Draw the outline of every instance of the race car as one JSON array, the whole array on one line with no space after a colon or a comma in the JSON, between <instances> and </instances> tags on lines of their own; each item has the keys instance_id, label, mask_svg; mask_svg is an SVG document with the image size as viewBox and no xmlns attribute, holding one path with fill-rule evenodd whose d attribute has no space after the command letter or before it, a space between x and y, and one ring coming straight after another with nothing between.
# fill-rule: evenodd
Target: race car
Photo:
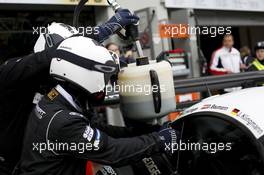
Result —
<instances>
[{"instance_id":1,"label":"race car","mask_svg":"<svg viewBox=\"0 0 264 175\"><path fill-rule=\"evenodd\" d=\"M175 152L172 157L171 164L178 168L174 170L180 174L184 174L227 175L232 174L255 175L259 175L264 174L264 124L262 108L263 109L262 99L264 96L264 87L255 87L246 89L231 93L209 97L183 111L179 117L172 123L172 127L176 130L181 132L181 143L179 143L178 148L174 148Z\"/></svg>"},{"instance_id":2,"label":"race car","mask_svg":"<svg viewBox=\"0 0 264 175\"><path fill-rule=\"evenodd\" d=\"M166 145L166 150L169 154L152 155L154 156L144 159L136 165L136 174L160 174L164 175L173 174L191 175L195 174L214 175L231 175L235 174L252 175L264 175L264 120L262 114L264 91L264 87L253 87L226 94L211 96L193 105L182 111L180 115L171 123L171 127L179 133L178 143L174 144L170 144ZM133 66L123 69L119 76L119 84L125 85L130 84L139 85L143 78L132 79L136 76L145 77L144 85L148 84L153 86L151 75L149 71L156 71L156 79L159 86L165 84L165 91L160 91L157 102L155 93L144 94L142 91L138 92L134 92L120 91L120 105L123 116L135 120L150 123L161 118L171 110L176 110L178 104L173 103L172 97L180 93L218 89L229 87L241 86L245 88L248 84L254 85L254 81L263 81L263 72L254 72L220 76L214 77L203 77L191 79L178 80L171 84L173 78L172 71L164 72L171 69L164 61L159 63L152 63L142 66ZM131 115L130 109L138 109L135 115ZM137 74L131 74L131 72L137 72ZM129 80L133 79L133 84ZM156 110L157 105L160 110ZM175 92L171 89L175 88ZM171 99L169 103L166 102Z\"/></svg>"}]
</instances>

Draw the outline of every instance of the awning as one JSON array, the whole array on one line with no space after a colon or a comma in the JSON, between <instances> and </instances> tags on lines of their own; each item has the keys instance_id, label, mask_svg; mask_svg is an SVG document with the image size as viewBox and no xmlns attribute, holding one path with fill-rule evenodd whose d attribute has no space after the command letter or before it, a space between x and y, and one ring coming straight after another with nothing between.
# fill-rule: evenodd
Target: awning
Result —
<instances>
[{"instance_id":1,"label":"awning","mask_svg":"<svg viewBox=\"0 0 264 175\"><path fill-rule=\"evenodd\" d=\"M233 10L240 11L264 11L264 1L262 0L165 0L165 6L168 8L186 8L199 9L218 10L230 10L235 11Z\"/></svg>"},{"instance_id":2,"label":"awning","mask_svg":"<svg viewBox=\"0 0 264 175\"><path fill-rule=\"evenodd\" d=\"M231 11L211 10L202 10L196 9L198 10L194 10L196 16L197 22L198 25L205 26L231 26L229 25L236 26L264 26L264 13L257 12L237 11Z\"/></svg>"},{"instance_id":3,"label":"awning","mask_svg":"<svg viewBox=\"0 0 264 175\"><path fill-rule=\"evenodd\" d=\"M37 4L54 5L74 5L78 4L79 0L25 0L0 0L0 4ZM108 5L107 0L89 0L87 4L87 5L98 6L106 6Z\"/></svg>"}]
</instances>

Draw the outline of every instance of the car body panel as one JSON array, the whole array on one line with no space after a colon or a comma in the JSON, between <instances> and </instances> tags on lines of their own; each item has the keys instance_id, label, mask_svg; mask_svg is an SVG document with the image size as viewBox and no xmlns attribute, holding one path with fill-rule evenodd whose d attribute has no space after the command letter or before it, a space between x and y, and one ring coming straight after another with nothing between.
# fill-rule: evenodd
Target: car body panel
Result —
<instances>
[{"instance_id":1,"label":"car body panel","mask_svg":"<svg viewBox=\"0 0 264 175\"><path fill-rule=\"evenodd\" d=\"M256 87L254 88L250 88L222 95L218 95L207 98L185 110L184 110L176 120L177 120L195 113L204 112L211 112L220 113L233 118L238 121L249 129L257 139L261 138L264 134L264 112L263 114L264 106L264 87Z\"/></svg>"}]
</instances>

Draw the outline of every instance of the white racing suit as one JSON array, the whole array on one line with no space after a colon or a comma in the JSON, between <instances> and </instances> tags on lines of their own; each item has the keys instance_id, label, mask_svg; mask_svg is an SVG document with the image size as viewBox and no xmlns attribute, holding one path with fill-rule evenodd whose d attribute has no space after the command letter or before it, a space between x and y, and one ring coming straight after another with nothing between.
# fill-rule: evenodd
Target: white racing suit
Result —
<instances>
[{"instance_id":1,"label":"white racing suit","mask_svg":"<svg viewBox=\"0 0 264 175\"><path fill-rule=\"evenodd\" d=\"M223 75L228 73L228 71L230 71L234 73L240 73L240 65L242 62L241 60L239 51L236 49L235 48L229 49L225 47L221 47L212 54L212 56L210 66L210 73L213 75ZM225 90L226 92L230 92L235 91L241 89L241 87L237 87L233 88L226 88Z\"/></svg>"}]
</instances>

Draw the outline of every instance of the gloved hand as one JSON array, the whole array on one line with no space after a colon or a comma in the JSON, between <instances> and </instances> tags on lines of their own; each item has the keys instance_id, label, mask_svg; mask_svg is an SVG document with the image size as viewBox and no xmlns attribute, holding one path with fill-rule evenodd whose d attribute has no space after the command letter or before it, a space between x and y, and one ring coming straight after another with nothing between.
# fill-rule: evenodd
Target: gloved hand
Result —
<instances>
[{"instance_id":1,"label":"gloved hand","mask_svg":"<svg viewBox=\"0 0 264 175\"><path fill-rule=\"evenodd\" d=\"M99 32L98 37L100 42L105 40L111 35L125 27L132 24L137 24L139 20L139 17L134 14L133 14L127 9L121 9L116 12L114 16L109 19L106 23L100 26L99 27Z\"/></svg>"},{"instance_id":2,"label":"gloved hand","mask_svg":"<svg viewBox=\"0 0 264 175\"><path fill-rule=\"evenodd\" d=\"M175 130L170 128L166 128L161 130L160 129L159 134L161 142L161 149L167 153L171 154L173 150L172 150L174 146L177 142L178 138L177 134Z\"/></svg>"},{"instance_id":3,"label":"gloved hand","mask_svg":"<svg viewBox=\"0 0 264 175\"><path fill-rule=\"evenodd\" d=\"M96 174L97 175L118 175L119 173L111 167L109 166L105 166L99 170Z\"/></svg>"},{"instance_id":4,"label":"gloved hand","mask_svg":"<svg viewBox=\"0 0 264 175\"><path fill-rule=\"evenodd\" d=\"M159 130L162 131L160 130L166 129L171 127L171 123L172 122L168 121L166 122L161 126Z\"/></svg>"}]
</instances>

